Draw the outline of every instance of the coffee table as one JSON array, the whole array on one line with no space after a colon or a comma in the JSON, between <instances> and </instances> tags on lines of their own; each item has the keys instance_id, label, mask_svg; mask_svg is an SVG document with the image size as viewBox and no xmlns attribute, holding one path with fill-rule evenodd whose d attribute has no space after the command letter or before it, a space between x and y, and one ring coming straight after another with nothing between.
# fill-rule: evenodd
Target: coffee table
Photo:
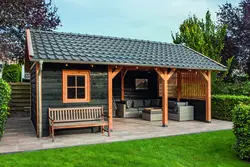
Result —
<instances>
[{"instance_id":1,"label":"coffee table","mask_svg":"<svg viewBox=\"0 0 250 167\"><path fill-rule=\"evenodd\" d=\"M142 112L142 119L150 121L158 121L162 120L162 108L144 108L144 110Z\"/></svg>"}]
</instances>

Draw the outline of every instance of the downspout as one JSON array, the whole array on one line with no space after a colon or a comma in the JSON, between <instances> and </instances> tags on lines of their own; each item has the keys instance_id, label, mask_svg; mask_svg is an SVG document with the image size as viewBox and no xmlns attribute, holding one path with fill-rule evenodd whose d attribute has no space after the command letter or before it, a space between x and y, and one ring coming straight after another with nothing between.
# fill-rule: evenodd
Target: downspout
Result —
<instances>
[{"instance_id":1,"label":"downspout","mask_svg":"<svg viewBox=\"0 0 250 167\"><path fill-rule=\"evenodd\" d=\"M43 62L41 59L39 62L38 80L38 105L39 121L38 120L39 128L39 138L43 137L42 136L42 87L41 89L42 83L42 76Z\"/></svg>"}]
</instances>

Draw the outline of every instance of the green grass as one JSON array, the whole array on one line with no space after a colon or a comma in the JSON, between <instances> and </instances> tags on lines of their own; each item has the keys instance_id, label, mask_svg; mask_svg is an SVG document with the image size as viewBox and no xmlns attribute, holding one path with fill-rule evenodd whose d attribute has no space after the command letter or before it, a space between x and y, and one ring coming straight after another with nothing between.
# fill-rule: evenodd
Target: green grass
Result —
<instances>
[{"instance_id":1,"label":"green grass","mask_svg":"<svg viewBox=\"0 0 250 167\"><path fill-rule=\"evenodd\" d=\"M169 166L173 167L196 166L200 167L213 166L211 167L220 166L249 167L250 163L242 161L236 156L232 149L232 146L234 142L234 136L232 131L220 131L214 132L168 137L124 142L119 142L107 144L103 144L65 148L45 150L39 151L0 155L0 167L17 167L21 166L26 167L71 167L83 167L94 166L99 167L106 166L110 167L123 166L131 167L133 166L158 167Z\"/></svg>"}]
</instances>

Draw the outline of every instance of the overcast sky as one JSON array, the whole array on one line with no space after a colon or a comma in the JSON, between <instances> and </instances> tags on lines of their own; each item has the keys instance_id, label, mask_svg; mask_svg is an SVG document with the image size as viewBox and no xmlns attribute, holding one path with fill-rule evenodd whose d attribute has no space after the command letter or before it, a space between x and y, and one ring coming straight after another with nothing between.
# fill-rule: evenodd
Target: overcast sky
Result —
<instances>
[{"instance_id":1,"label":"overcast sky","mask_svg":"<svg viewBox=\"0 0 250 167\"><path fill-rule=\"evenodd\" d=\"M217 12L219 8L218 6L223 4L227 1L235 5L237 5L241 0L54 0L54 4L58 7L58 13L62 22L62 27L58 27L58 31L67 32L83 33L97 35L101 35L121 37L125 37L158 41L172 42L171 32L177 32L180 24L190 15L196 14L199 17L204 17L205 13L209 9L213 15L215 22L216 16L215 12Z\"/></svg>"}]
</instances>

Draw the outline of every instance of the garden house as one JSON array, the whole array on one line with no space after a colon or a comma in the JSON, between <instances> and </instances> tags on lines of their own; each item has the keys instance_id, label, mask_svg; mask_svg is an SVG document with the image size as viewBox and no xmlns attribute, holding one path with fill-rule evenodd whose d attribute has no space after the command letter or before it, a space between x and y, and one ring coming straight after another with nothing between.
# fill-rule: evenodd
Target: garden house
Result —
<instances>
[{"instance_id":1,"label":"garden house","mask_svg":"<svg viewBox=\"0 0 250 167\"><path fill-rule=\"evenodd\" d=\"M92 35L67 33L48 31L26 30L26 51L25 62L26 70L30 70L31 88L31 119L39 137L48 135L49 131L48 108L69 108L82 107L103 106L105 112L108 116L110 128L114 126L112 122L113 117L140 117L141 112L139 108L153 110L156 105L159 109L163 127L168 126L168 118L173 117L170 112L173 110L173 102L184 102L193 107L193 119L207 122L211 122L211 71L223 71L227 69L224 66L213 60L183 45L169 44L170 43L123 38Z\"/></svg>"}]
</instances>

